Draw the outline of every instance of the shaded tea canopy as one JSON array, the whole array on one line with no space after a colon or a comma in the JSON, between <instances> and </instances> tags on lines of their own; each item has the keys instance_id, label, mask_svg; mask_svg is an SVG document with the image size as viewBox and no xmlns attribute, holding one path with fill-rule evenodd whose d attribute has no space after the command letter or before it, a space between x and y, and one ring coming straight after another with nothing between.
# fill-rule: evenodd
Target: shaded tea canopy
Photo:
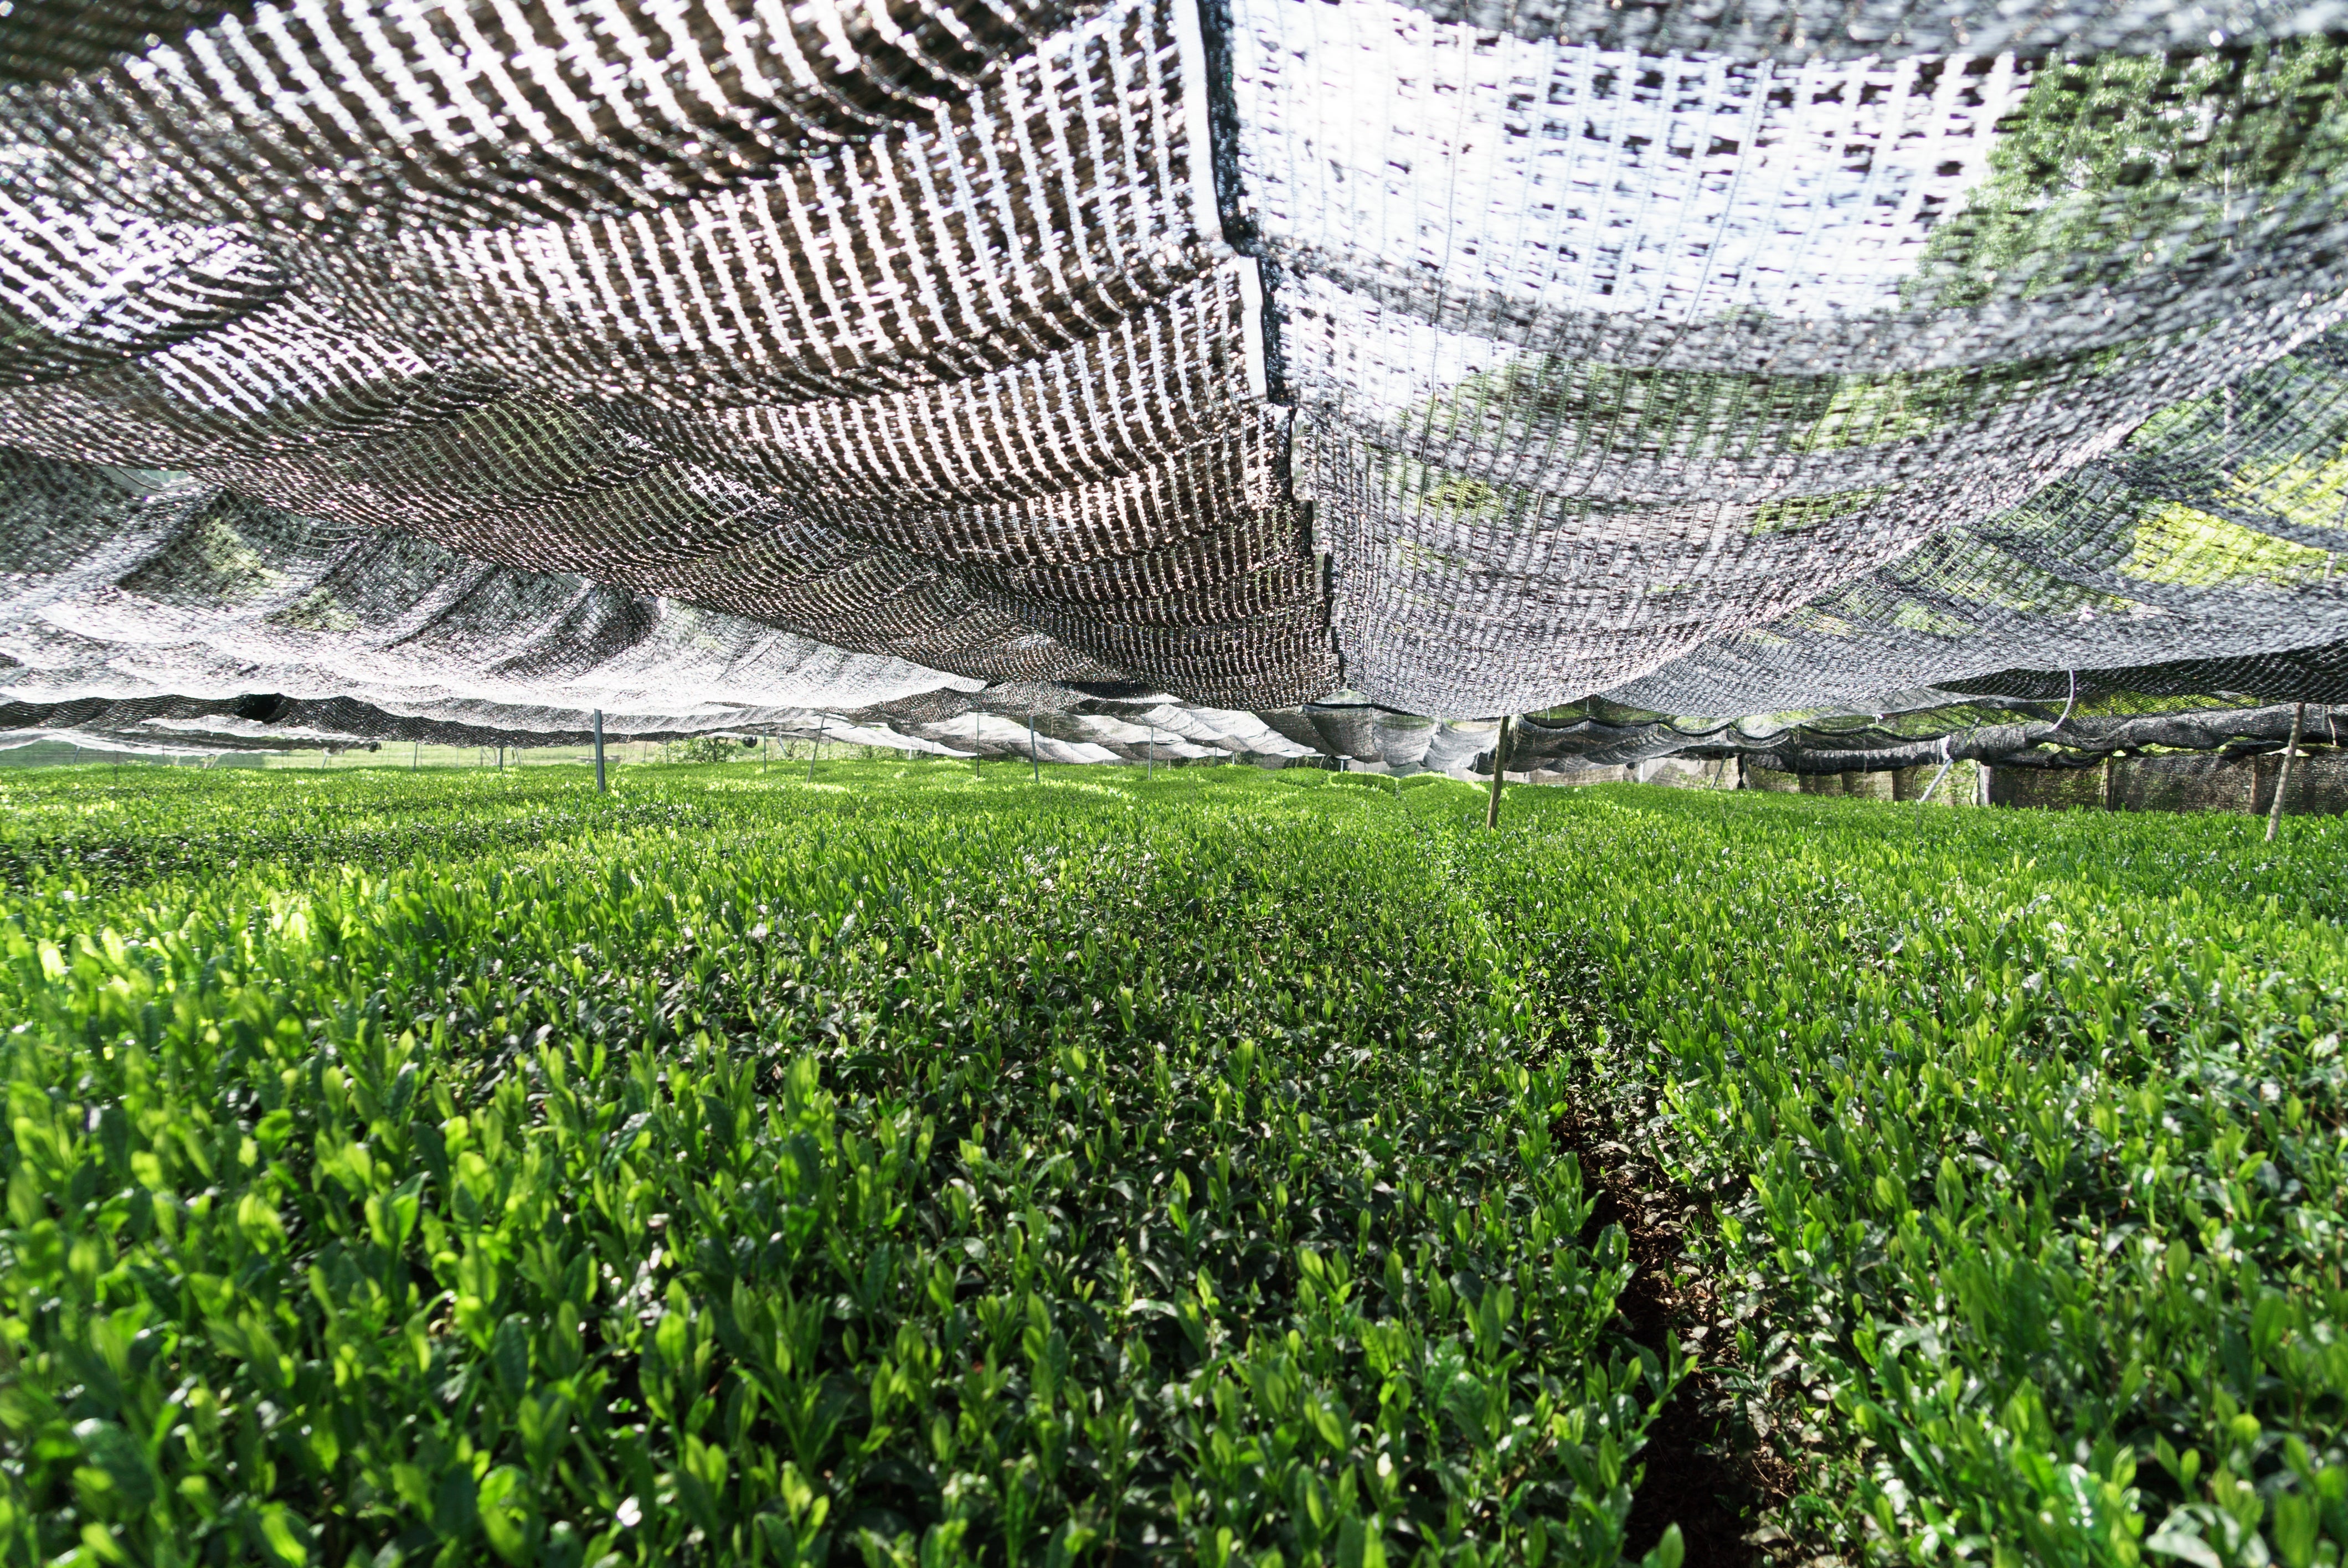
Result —
<instances>
[{"instance_id":1,"label":"shaded tea canopy","mask_svg":"<svg viewBox=\"0 0 2348 1568\"><path fill-rule=\"evenodd\" d=\"M520 735L573 731L587 708L639 717L643 733L788 731L795 712L917 736L950 717L1050 715L1072 760L1128 747L1103 690L1199 746L1437 765L1483 733L1469 719L1591 698L1666 717L1877 711L1985 675L2260 658L2347 641L2332 557L2348 533L2347 108L2337 5L1613 4L1264 0L821 4L100 3L23 0L0 21L0 698L47 712L73 702L221 702L262 692Z\"/></svg>"}]
</instances>

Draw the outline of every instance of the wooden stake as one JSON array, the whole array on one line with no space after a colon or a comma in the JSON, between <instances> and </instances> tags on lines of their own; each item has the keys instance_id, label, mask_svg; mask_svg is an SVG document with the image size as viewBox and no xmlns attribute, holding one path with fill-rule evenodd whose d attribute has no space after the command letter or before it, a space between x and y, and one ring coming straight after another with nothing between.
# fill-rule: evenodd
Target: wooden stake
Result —
<instances>
[{"instance_id":1,"label":"wooden stake","mask_svg":"<svg viewBox=\"0 0 2348 1568\"><path fill-rule=\"evenodd\" d=\"M2293 724L2281 766L2265 835L2265 841L2272 842L2276 837L2296 749L2302 735L2306 704L2302 702L2295 705Z\"/></svg>"},{"instance_id":2,"label":"wooden stake","mask_svg":"<svg viewBox=\"0 0 2348 1568\"><path fill-rule=\"evenodd\" d=\"M1497 829L1509 733L1509 717L1504 714L1500 720L1494 753L1493 774L1488 795L1486 825L1488 831Z\"/></svg>"}]
</instances>

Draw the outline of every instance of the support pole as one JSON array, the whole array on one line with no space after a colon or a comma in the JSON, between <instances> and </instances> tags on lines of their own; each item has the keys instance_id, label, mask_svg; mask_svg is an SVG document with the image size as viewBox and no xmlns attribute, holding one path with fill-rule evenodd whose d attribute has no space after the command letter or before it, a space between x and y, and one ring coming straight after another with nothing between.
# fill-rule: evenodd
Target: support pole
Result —
<instances>
[{"instance_id":1,"label":"support pole","mask_svg":"<svg viewBox=\"0 0 2348 1568\"><path fill-rule=\"evenodd\" d=\"M1486 825L1488 830L1497 830L1509 733L1509 717L1504 714L1500 720L1493 759L1493 774L1488 794Z\"/></svg>"},{"instance_id":2,"label":"support pole","mask_svg":"<svg viewBox=\"0 0 2348 1568\"><path fill-rule=\"evenodd\" d=\"M1931 780L1926 790L1918 801L1920 807L1929 803L1943 779L1953 765L1953 758L1945 758Z\"/></svg>"},{"instance_id":3,"label":"support pole","mask_svg":"<svg viewBox=\"0 0 2348 1568\"><path fill-rule=\"evenodd\" d=\"M607 792L604 732L602 713L600 708L593 711L593 744L595 787L599 794Z\"/></svg>"},{"instance_id":4,"label":"support pole","mask_svg":"<svg viewBox=\"0 0 2348 1568\"><path fill-rule=\"evenodd\" d=\"M981 717L979 711L974 708L973 712L973 779L980 777L980 758L979 753Z\"/></svg>"},{"instance_id":5,"label":"support pole","mask_svg":"<svg viewBox=\"0 0 2348 1568\"><path fill-rule=\"evenodd\" d=\"M2281 763L2265 835L2266 841L2271 842L2276 838L2296 750L2303 732L2306 704L2302 702L2295 705L2292 728Z\"/></svg>"},{"instance_id":6,"label":"support pole","mask_svg":"<svg viewBox=\"0 0 2348 1568\"><path fill-rule=\"evenodd\" d=\"M825 719L824 715L819 714L818 735L811 745L806 783L811 785L814 776L816 757L820 745L823 733Z\"/></svg>"},{"instance_id":7,"label":"support pole","mask_svg":"<svg viewBox=\"0 0 2348 1568\"><path fill-rule=\"evenodd\" d=\"M1038 759L1034 712L1032 707L1028 723L1031 755L1031 782L1040 784L1040 764Z\"/></svg>"}]
</instances>

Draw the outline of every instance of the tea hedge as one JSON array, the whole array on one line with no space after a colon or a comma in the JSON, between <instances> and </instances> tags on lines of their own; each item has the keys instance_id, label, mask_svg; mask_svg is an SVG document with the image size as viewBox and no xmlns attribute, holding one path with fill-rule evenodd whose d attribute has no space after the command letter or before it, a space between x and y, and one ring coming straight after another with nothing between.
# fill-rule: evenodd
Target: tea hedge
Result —
<instances>
[{"instance_id":1,"label":"tea hedge","mask_svg":"<svg viewBox=\"0 0 2348 1568\"><path fill-rule=\"evenodd\" d=\"M827 764L822 780L645 769L604 801L561 779L377 774L52 779L4 786L7 1227L0 1232L0 1529L13 1555L80 1562L1032 1562L1613 1563L1622 1557L1650 1427L1689 1368L1623 1337L1624 1238L1600 1220L1560 1123L1597 1118L1711 1212L1691 1249L1732 1310L1687 1331L1707 1397L1733 1396L1799 1480L1771 1524L1853 1562L2337 1563L2348 1537L2342 1276L2341 825L2294 820L2271 847L2243 819L1930 811L1855 801L1643 790L1513 791L1498 835L1465 785L1293 772L1066 770L1037 786L946 767Z\"/></svg>"},{"instance_id":2,"label":"tea hedge","mask_svg":"<svg viewBox=\"0 0 2348 1568\"><path fill-rule=\"evenodd\" d=\"M1009 789L830 766L860 790L665 774L608 804L530 781L252 778L77 798L58 792L21 820L19 864L32 869L5 926L8 1225L0 1276L7 1542L17 1557L77 1562L1059 1563L1117 1555L1210 1563L1617 1563L1645 1428L1680 1372L1609 1329L1628 1263L1551 1135L1567 1081L1497 1008L1406 822L1251 782ZM395 830L405 802L430 804L458 853ZM235 835L278 823L271 854Z\"/></svg>"},{"instance_id":3,"label":"tea hedge","mask_svg":"<svg viewBox=\"0 0 2348 1568\"><path fill-rule=\"evenodd\" d=\"M1900 811L1858 803L1663 796L1561 801L1521 794L1519 834L1483 854L1477 881L1520 961L1601 1022L1577 1092L1601 1102L1679 1182L1718 1201L1708 1266L1744 1302L1715 1370L1743 1389L1811 1472L1797 1510L1854 1552L1909 1562L2336 1563L2348 1539L2348 1336L2343 1336L2343 1002L2348 1002L2342 823L2293 821L2286 845L2263 846L2245 818Z\"/></svg>"}]
</instances>

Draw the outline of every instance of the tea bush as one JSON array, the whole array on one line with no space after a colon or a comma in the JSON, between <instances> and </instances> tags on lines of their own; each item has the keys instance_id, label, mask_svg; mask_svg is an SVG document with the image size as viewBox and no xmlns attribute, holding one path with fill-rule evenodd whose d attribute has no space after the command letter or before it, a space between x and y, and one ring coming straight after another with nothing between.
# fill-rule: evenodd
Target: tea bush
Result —
<instances>
[{"instance_id":1,"label":"tea bush","mask_svg":"<svg viewBox=\"0 0 2348 1568\"><path fill-rule=\"evenodd\" d=\"M1919 810L1859 801L1640 789L1512 790L1496 835L1468 785L1241 769L1053 771L825 764L821 774L646 770L602 800L572 780L471 775L55 776L4 787L7 1217L0 1236L0 1533L23 1561L1025 1563L1128 1558L1247 1567L1621 1561L1650 1426L1689 1368L1623 1337L1624 1238L1600 1220L1560 1122L1596 1118L1711 1210L1692 1255L1730 1304L1699 1368L1796 1467L1779 1526L1855 1562L2338 1563L2348 1532L2342 1246L2342 825L2296 820L2272 847L2246 819Z\"/></svg>"},{"instance_id":2,"label":"tea bush","mask_svg":"<svg viewBox=\"0 0 2348 1568\"><path fill-rule=\"evenodd\" d=\"M573 782L386 774L12 789L19 894L5 926L8 1224L0 1289L8 1487L0 1525L17 1557L77 1562L1060 1563L1114 1554L1205 1563L1617 1563L1644 1430L1680 1372L1610 1331L1626 1255L1553 1139L1566 1074L1507 1013L1408 824L1370 796L1266 791L1249 769L1154 784L1081 774L1045 789L830 764L818 786L668 770L600 801Z\"/></svg>"},{"instance_id":3,"label":"tea bush","mask_svg":"<svg viewBox=\"0 0 2348 1568\"><path fill-rule=\"evenodd\" d=\"M2343 1293L2343 1011L2348 1011L2341 822L2300 820L2271 847L2250 818L1899 810L1855 801L1524 791L1518 833L1478 853L1477 885L1520 965L1545 975L1550 1008L1579 1007L1601 1021L1577 1094L1602 1101L1678 1180L1719 1200L1710 1269L1745 1300L1717 1369L1789 1424L1782 1436L1811 1470L1800 1511L1854 1552L1910 1562L2336 1563L2348 1539L2348 1293Z\"/></svg>"}]
</instances>

